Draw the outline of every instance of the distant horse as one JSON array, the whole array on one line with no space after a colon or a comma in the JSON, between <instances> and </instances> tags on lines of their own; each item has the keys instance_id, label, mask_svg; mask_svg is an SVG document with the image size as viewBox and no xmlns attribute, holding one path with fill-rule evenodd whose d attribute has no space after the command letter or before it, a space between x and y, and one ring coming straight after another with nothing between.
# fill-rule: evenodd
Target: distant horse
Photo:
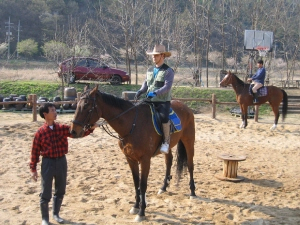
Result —
<instances>
[{"instance_id":1,"label":"distant horse","mask_svg":"<svg viewBox=\"0 0 300 225\"><path fill-rule=\"evenodd\" d=\"M274 112L275 118L274 123L271 129L276 129L279 117L279 107L281 102L283 103L282 108L282 119L284 120L287 114L288 100L287 93L283 90L277 87L273 86L267 86L267 94L258 98L259 103L253 103L253 96L249 92L250 84L246 84L235 75L229 71L228 73L220 83L220 86L225 86L232 85L233 88L236 94L236 99L239 104L242 113L241 117L242 121L240 128L247 128L247 116L248 106L255 105L259 105L264 103L268 101L272 108L273 114Z\"/></svg>"},{"instance_id":2,"label":"distant horse","mask_svg":"<svg viewBox=\"0 0 300 225\"><path fill-rule=\"evenodd\" d=\"M145 207L146 209L145 195L147 188L147 181L150 168L150 161L152 157L160 154L159 148L162 141L162 136L158 135L153 125L152 119L152 113L148 104L138 104L134 105L132 102L98 91L98 85L91 90L85 90L80 99L71 126L70 131L73 137L81 137L86 129L98 121L99 118L104 118L109 125L118 133L118 143L126 158L132 173L135 189L135 204L129 212L132 214L138 214L135 220L140 221L145 220ZM192 110L179 101L171 101L171 106L181 120L182 130L174 133L171 136L169 153L165 157L166 169L164 182L162 187L158 193L165 192L171 178L171 169L173 158L171 148L177 144L177 173L179 178L185 166L187 167L190 175L190 193L191 199L195 194L195 187L193 175L194 166L193 163L195 135L195 129L194 116ZM141 176L139 176L139 164L141 169Z\"/></svg>"}]
</instances>

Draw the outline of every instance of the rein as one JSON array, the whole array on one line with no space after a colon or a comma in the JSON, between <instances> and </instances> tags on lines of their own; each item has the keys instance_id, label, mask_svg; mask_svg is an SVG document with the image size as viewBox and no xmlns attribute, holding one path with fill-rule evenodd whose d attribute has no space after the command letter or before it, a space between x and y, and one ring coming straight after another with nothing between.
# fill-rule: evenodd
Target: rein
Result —
<instances>
[{"instance_id":1,"label":"rein","mask_svg":"<svg viewBox=\"0 0 300 225\"><path fill-rule=\"evenodd\" d=\"M138 109L137 106L142 104L147 99L143 99L143 100L123 112L115 117L109 120L105 120L99 124L99 128L101 125L102 127L106 133L112 137L113 137L123 142L124 138L118 137L116 136L110 131L108 126L107 123L112 121L118 118L128 112L134 108L136 108L135 118L130 131L129 134L133 134L132 133L136 125L136 121L138 113Z\"/></svg>"},{"instance_id":2,"label":"rein","mask_svg":"<svg viewBox=\"0 0 300 225\"><path fill-rule=\"evenodd\" d=\"M131 129L129 133L130 134L132 133L136 125L137 114L138 114L137 106L141 104L147 100L148 99L143 99L143 100L136 104L131 107L113 118L109 119L110 120L105 120L98 124L99 128L101 125L102 127L107 134L123 142L124 138L118 137L113 134L110 130L107 124L112 121L117 119L128 112L134 108L136 108L135 118L134 119ZM82 98L79 100L86 99L93 100L93 104L91 109L90 109L86 118L83 123L75 120L72 120L71 122L78 125L82 127L84 131L92 127L93 126L89 123L91 118L92 113L93 113L95 109L98 117L99 117L98 109L97 106L96 101L96 97L92 98L90 98L89 96Z\"/></svg>"}]
</instances>

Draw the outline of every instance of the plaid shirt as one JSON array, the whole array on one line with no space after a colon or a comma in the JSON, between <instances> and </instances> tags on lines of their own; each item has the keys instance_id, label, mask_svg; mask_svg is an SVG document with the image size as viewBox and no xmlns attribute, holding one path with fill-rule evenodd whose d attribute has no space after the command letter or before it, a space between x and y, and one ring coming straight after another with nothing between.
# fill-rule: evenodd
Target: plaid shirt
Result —
<instances>
[{"instance_id":1,"label":"plaid shirt","mask_svg":"<svg viewBox=\"0 0 300 225\"><path fill-rule=\"evenodd\" d=\"M32 172L36 172L36 167L39 160L40 155L44 157L50 158L54 158L61 157L68 153L68 137L72 137L69 132L70 126L68 125L56 123L53 124L53 131L45 122L44 125L38 129L38 130L35 134L32 145L31 155L30 162L30 168ZM85 137L94 131L93 130L87 130L84 134Z\"/></svg>"}]
</instances>

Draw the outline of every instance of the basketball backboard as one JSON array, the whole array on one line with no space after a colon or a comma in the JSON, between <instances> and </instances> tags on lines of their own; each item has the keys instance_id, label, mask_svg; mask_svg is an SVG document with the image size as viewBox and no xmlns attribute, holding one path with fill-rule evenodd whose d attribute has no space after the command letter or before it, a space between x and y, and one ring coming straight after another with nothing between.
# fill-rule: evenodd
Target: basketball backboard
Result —
<instances>
[{"instance_id":1,"label":"basketball backboard","mask_svg":"<svg viewBox=\"0 0 300 225\"><path fill-rule=\"evenodd\" d=\"M251 30L245 30L244 37L244 49L247 50L266 50L266 51L270 52L272 51L273 39L273 32L269 31Z\"/></svg>"}]
</instances>

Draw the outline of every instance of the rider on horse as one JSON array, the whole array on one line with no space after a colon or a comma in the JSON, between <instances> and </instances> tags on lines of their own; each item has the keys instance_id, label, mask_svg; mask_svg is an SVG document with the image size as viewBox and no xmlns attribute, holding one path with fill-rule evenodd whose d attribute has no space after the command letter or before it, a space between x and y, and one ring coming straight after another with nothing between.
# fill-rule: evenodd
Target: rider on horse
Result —
<instances>
[{"instance_id":1,"label":"rider on horse","mask_svg":"<svg viewBox=\"0 0 300 225\"><path fill-rule=\"evenodd\" d=\"M160 151L165 154L168 154L169 150L170 138L170 123L169 118L171 95L171 88L173 83L174 77L174 70L164 63L165 57L170 57L171 53L166 51L164 45L155 45L155 46L152 52L147 52L148 55L152 55L153 62L155 63L155 66L148 69L146 79L140 89L136 94L135 99L139 98L141 94L147 92L147 96L154 105L159 113L161 117L163 131L164 141L161 146Z\"/></svg>"},{"instance_id":2,"label":"rider on horse","mask_svg":"<svg viewBox=\"0 0 300 225\"><path fill-rule=\"evenodd\" d=\"M258 60L257 65L258 69L256 73L250 78L248 78L248 81L251 81L253 95L254 97L253 103L258 103L258 95L257 90L262 87L264 86L265 77L266 73L265 68L263 66L263 60Z\"/></svg>"}]
</instances>

